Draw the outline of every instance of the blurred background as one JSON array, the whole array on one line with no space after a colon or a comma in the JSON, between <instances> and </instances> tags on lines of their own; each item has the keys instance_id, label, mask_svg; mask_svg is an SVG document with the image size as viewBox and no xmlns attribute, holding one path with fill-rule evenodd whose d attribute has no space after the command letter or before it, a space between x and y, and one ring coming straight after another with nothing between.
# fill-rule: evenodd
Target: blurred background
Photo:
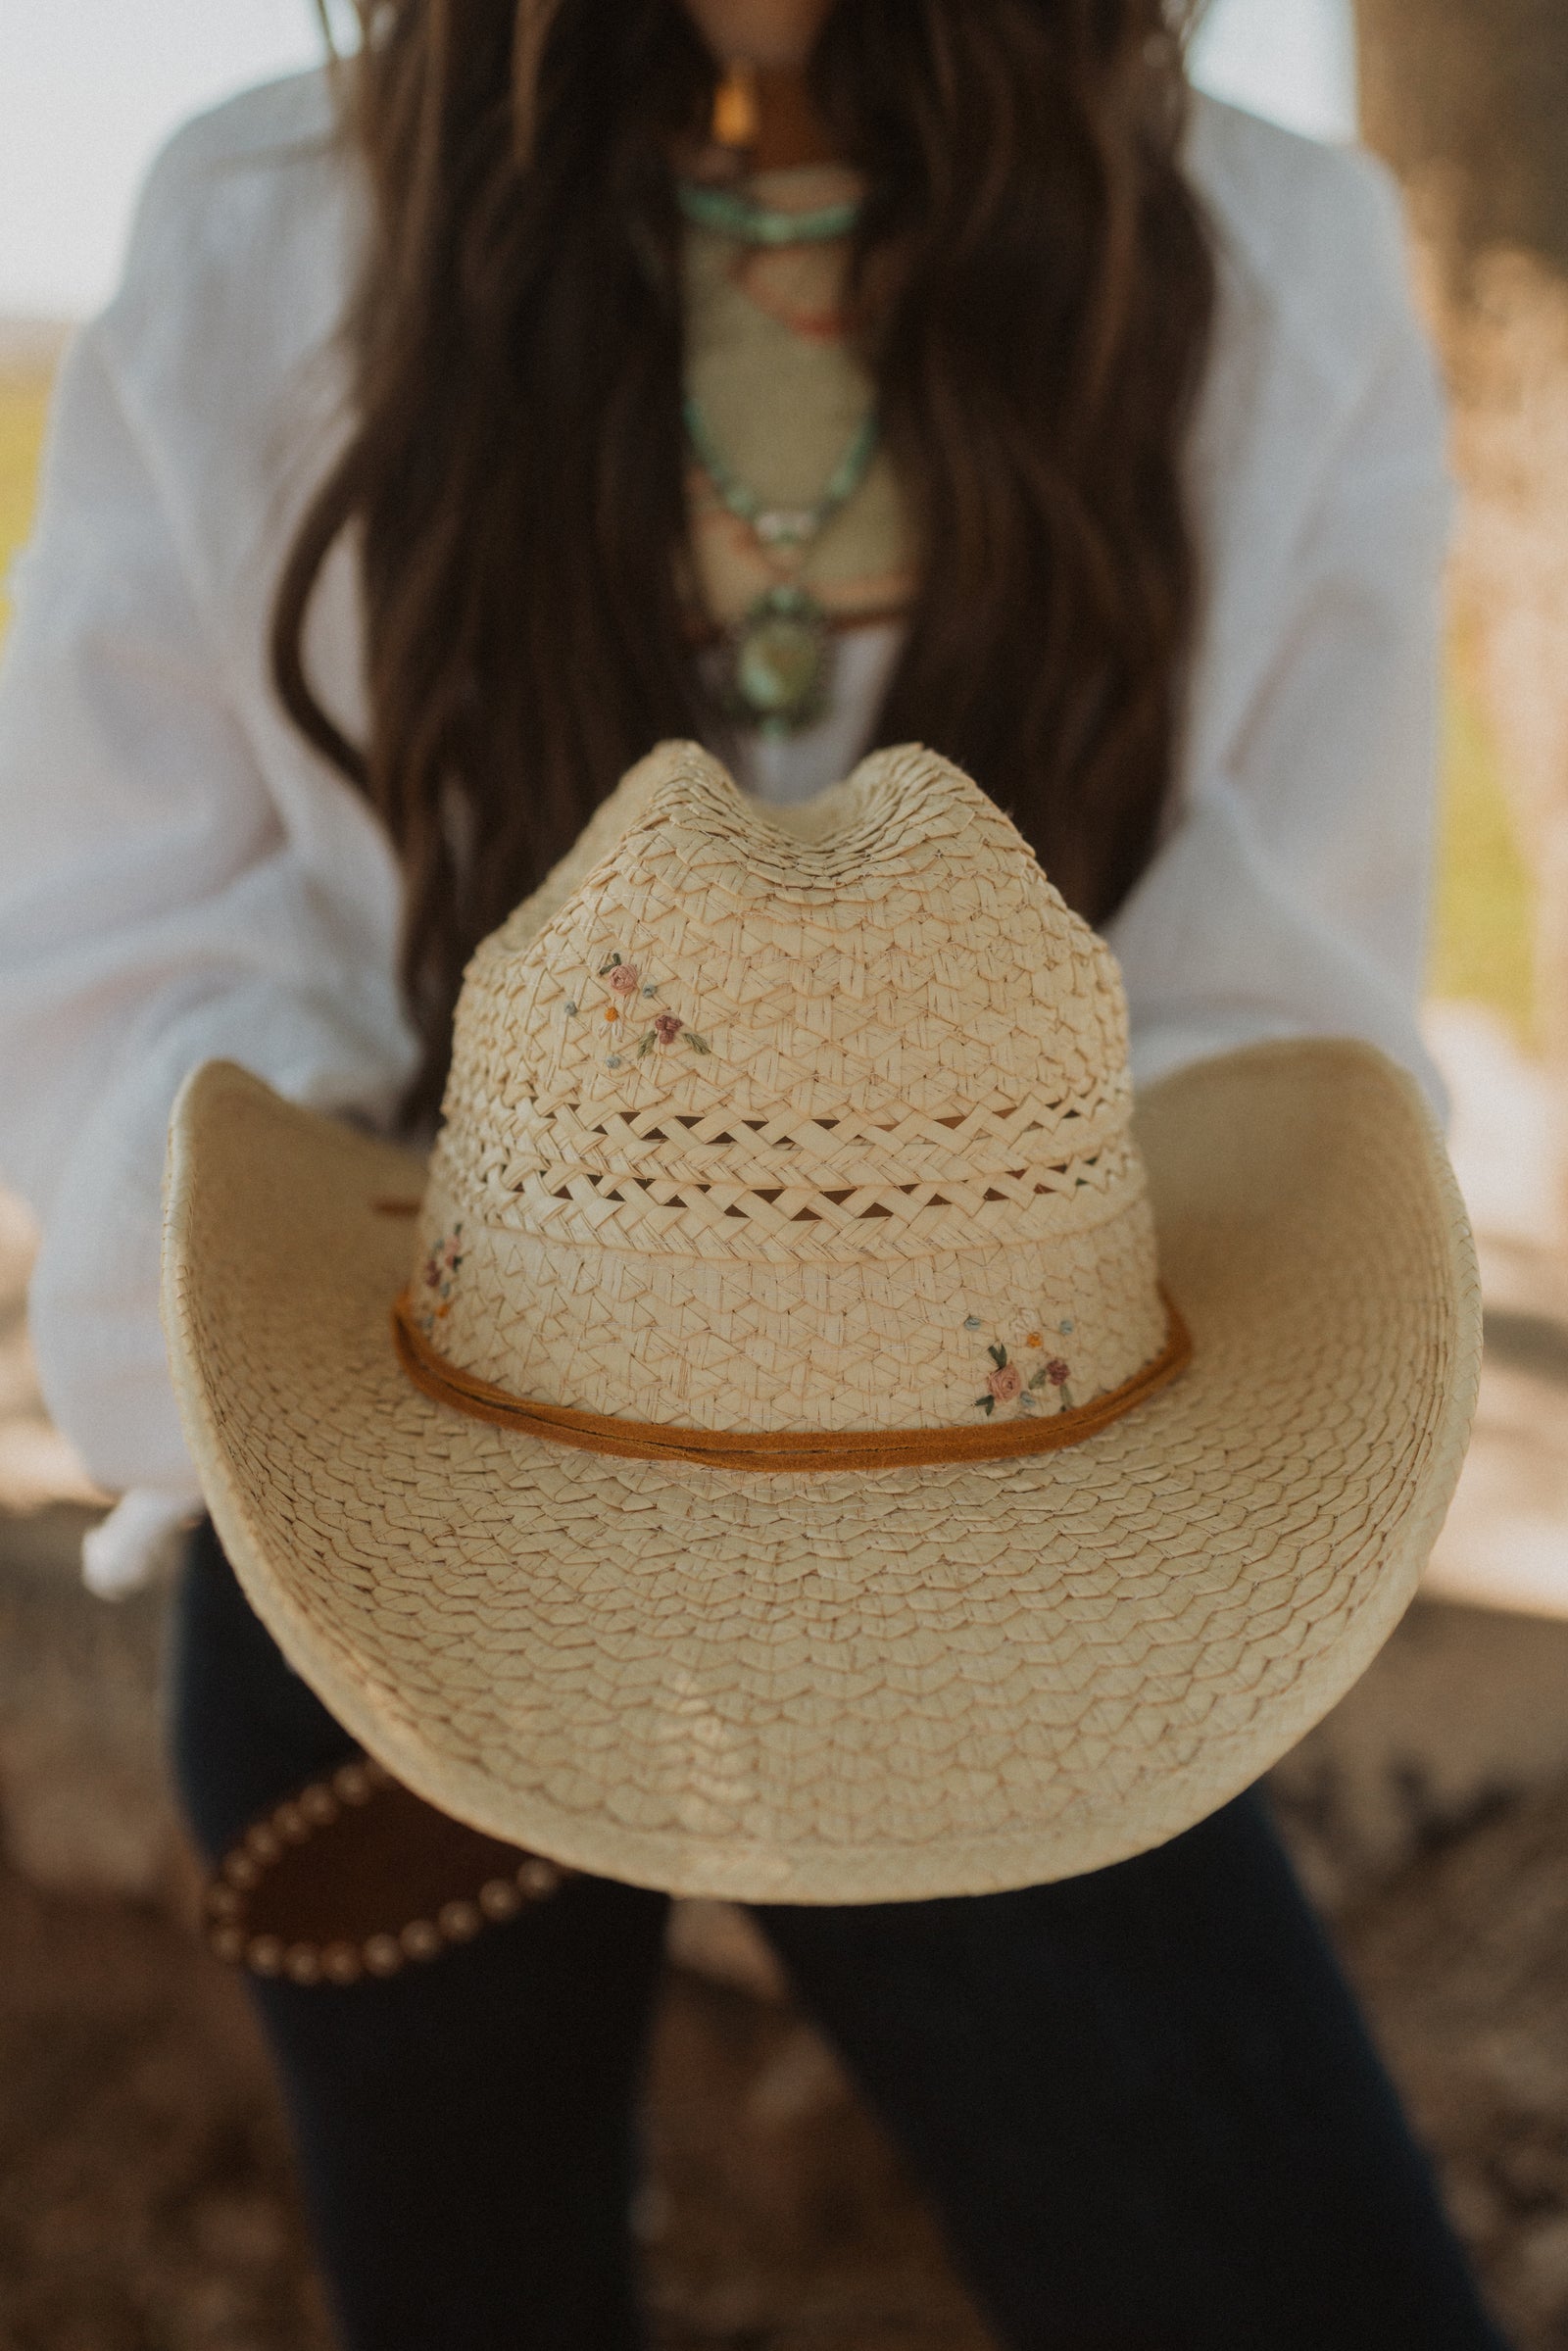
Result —
<instances>
[{"instance_id":1,"label":"blurred background","mask_svg":"<svg viewBox=\"0 0 1568 2351\"><path fill-rule=\"evenodd\" d=\"M1407 197L1413 268L1451 390L1460 513L1451 570L1443 820L1427 1023L1454 1098L1453 1153L1481 1242L1489 1344L1477 1439L1421 1599L1370 1675L1274 1776L1281 1815L1443 2172L1452 2209L1521 2347L1568 2346L1568 10L1549 0L1213 0L1195 44L1194 75L1210 90L1318 139L1362 138L1393 165ZM165 1790L155 1715L163 1600L156 1592L109 1605L82 1592L78 1544L104 1504L45 1419L26 1353L24 1298L33 1235L20 1202L0 1199L0 2351L310 2351L325 2343L273 2104L240 1994L194 1941L192 1879ZM636 2210L661 2345L785 2351L980 2351L986 2340L900 2167L735 1912L683 1905L649 2091L650 2177ZM180 118L249 82L315 63L321 36L306 0L0 0L0 576L27 532L54 366L72 326L111 293L140 174Z\"/></svg>"}]
</instances>

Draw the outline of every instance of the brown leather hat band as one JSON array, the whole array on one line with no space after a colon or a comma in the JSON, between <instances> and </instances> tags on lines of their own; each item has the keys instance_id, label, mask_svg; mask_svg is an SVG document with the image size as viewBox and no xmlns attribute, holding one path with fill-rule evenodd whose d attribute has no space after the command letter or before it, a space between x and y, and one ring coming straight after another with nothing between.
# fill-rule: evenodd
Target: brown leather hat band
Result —
<instances>
[{"instance_id":1,"label":"brown leather hat band","mask_svg":"<svg viewBox=\"0 0 1568 2351\"><path fill-rule=\"evenodd\" d=\"M1165 1347L1127 1381L1081 1406L960 1428L895 1430L731 1432L637 1421L520 1398L448 1361L433 1348L414 1321L406 1293L392 1311L394 1342L402 1366L415 1385L437 1401L493 1425L597 1452L631 1458L672 1460L722 1469L782 1472L838 1472L992 1460L1063 1448L1097 1435L1153 1394L1186 1367L1194 1348L1179 1309L1162 1291L1168 1317Z\"/></svg>"}]
</instances>

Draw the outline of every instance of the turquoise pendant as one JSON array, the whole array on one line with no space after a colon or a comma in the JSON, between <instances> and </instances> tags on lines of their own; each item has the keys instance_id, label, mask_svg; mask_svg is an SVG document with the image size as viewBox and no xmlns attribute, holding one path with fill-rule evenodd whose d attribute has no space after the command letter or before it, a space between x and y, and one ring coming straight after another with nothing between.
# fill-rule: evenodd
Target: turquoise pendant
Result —
<instances>
[{"instance_id":1,"label":"turquoise pendant","mask_svg":"<svg viewBox=\"0 0 1568 2351\"><path fill-rule=\"evenodd\" d=\"M731 715L772 740L800 731L821 715L825 705L831 650L828 616L820 601L799 586L779 585L757 598L734 633L729 702Z\"/></svg>"}]
</instances>

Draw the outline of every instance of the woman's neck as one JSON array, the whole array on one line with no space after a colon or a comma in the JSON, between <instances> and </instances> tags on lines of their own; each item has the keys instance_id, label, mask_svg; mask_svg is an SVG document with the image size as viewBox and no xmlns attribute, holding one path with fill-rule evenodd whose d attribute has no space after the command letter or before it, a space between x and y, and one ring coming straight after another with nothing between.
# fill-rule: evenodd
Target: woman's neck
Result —
<instances>
[{"instance_id":1,"label":"woman's neck","mask_svg":"<svg viewBox=\"0 0 1568 2351\"><path fill-rule=\"evenodd\" d=\"M749 132L744 144L726 144L714 136L693 155L681 158L681 168L688 177L720 182L755 173L843 161L841 152L817 109L804 72L794 68L758 68L747 72Z\"/></svg>"},{"instance_id":2,"label":"woman's neck","mask_svg":"<svg viewBox=\"0 0 1568 2351\"><path fill-rule=\"evenodd\" d=\"M688 12L715 60L722 65L739 60L760 69L805 70L835 0L684 0Z\"/></svg>"},{"instance_id":3,"label":"woman's neck","mask_svg":"<svg viewBox=\"0 0 1568 2351\"><path fill-rule=\"evenodd\" d=\"M841 161L840 152L815 104L803 70L792 68L760 68L756 73L757 139L746 159L749 170L756 171L786 169L801 165Z\"/></svg>"}]
</instances>

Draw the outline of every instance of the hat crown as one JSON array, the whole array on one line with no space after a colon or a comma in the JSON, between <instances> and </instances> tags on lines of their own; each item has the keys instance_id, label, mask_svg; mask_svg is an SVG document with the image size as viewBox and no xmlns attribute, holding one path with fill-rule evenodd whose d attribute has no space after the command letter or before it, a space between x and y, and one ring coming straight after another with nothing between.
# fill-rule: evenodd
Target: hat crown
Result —
<instances>
[{"instance_id":1,"label":"hat crown","mask_svg":"<svg viewBox=\"0 0 1568 2351\"><path fill-rule=\"evenodd\" d=\"M1054 891L1017 831L965 775L925 752L880 754L788 828L744 801L719 764L693 746L667 746L621 786L619 836L547 920L533 901L477 951L459 1006L441 1156L474 1205L527 1228L643 1249L661 1227L697 1253L816 1256L920 1249L1067 1220L1132 1177L1124 999L1113 957Z\"/></svg>"},{"instance_id":2,"label":"hat crown","mask_svg":"<svg viewBox=\"0 0 1568 2351\"><path fill-rule=\"evenodd\" d=\"M1131 1137L1124 1001L1112 956L1054 892L1015 829L966 777L927 752L883 753L805 810L761 812L700 749L675 744L635 769L540 892L476 952L459 1004L452 1073L420 1225L412 1291L416 1327L451 1363L519 1396L638 1420L727 1430L940 1427L1069 1408L1120 1385L1159 1352L1165 1333L1142 1166Z\"/></svg>"}]
</instances>

